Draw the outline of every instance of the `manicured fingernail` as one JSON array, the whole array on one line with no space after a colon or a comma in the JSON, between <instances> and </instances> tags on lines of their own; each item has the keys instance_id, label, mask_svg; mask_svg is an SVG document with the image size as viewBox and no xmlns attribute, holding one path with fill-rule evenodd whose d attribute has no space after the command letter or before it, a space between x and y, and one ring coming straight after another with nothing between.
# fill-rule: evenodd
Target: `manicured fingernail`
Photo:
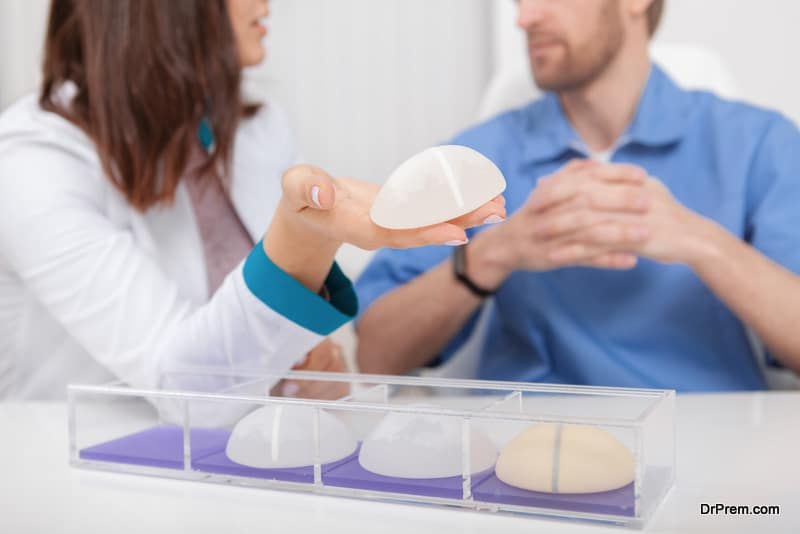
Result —
<instances>
[{"instance_id":1,"label":"manicured fingernail","mask_svg":"<svg viewBox=\"0 0 800 534\"><path fill-rule=\"evenodd\" d=\"M470 241L467 239L468 240L458 241L450 241L445 243L445 245L454 247L457 246L461 246L466 244Z\"/></svg>"},{"instance_id":2,"label":"manicured fingernail","mask_svg":"<svg viewBox=\"0 0 800 534\"><path fill-rule=\"evenodd\" d=\"M493 214L486 218L483 222L483 224L487 225L496 224L503 222L505 219L495 214Z\"/></svg>"},{"instance_id":3,"label":"manicured fingernail","mask_svg":"<svg viewBox=\"0 0 800 534\"><path fill-rule=\"evenodd\" d=\"M282 391L282 396L287 397L295 397L299 392L300 388L298 384L293 382L288 382L283 386Z\"/></svg>"},{"instance_id":4,"label":"manicured fingernail","mask_svg":"<svg viewBox=\"0 0 800 534\"><path fill-rule=\"evenodd\" d=\"M318 186L313 186L311 190L311 195L313 203L315 204L317 208L322 208L319 198L320 191L320 187Z\"/></svg>"}]
</instances>

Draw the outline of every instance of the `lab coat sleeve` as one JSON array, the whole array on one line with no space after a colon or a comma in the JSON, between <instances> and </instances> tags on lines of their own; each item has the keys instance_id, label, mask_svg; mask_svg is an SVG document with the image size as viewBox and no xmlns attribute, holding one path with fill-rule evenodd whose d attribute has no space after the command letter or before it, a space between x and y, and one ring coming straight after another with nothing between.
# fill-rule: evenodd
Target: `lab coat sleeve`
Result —
<instances>
[{"instance_id":1,"label":"lab coat sleeve","mask_svg":"<svg viewBox=\"0 0 800 534\"><path fill-rule=\"evenodd\" d=\"M256 247L250 257L231 273L206 305L196 306L180 296L176 284L134 240L129 228L113 223L103 210L104 196L112 193L99 176L86 175L94 168L66 149L38 142L19 144L0 153L0 256L65 329L93 358L127 383L146 388L158 386L163 372L184 366L258 369L283 372L305 356L323 337L355 315L356 299L348 280L335 267L328 281L332 286L330 303L296 283L267 259L262 247Z\"/></svg>"}]
</instances>

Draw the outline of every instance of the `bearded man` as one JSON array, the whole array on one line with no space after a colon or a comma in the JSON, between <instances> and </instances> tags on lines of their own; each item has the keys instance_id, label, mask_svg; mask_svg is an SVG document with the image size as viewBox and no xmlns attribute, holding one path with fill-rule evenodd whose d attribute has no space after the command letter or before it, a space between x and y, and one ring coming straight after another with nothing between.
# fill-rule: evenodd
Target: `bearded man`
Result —
<instances>
[{"instance_id":1,"label":"bearded man","mask_svg":"<svg viewBox=\"0 0 800 534\"><path fill-rule=\"evenodd\" d=\"M767 387L763 365L756 360L754 337L764 343L768 364L800 371L800 135L795 125L777 113L679 88L649 57L648 46L664 7L661 0L519 0L519 24L527 33L531 70L544 98L464 132L452 142L479 150L495 162L507 178L508 219L470 236L470 242L454 250L443 247L378 253L356 285L364 310L358 322L360 368L367 373L401 373L447 360L473 332L478 311L489 296L494 300L480 349L479 377L485 379L613 386L673 388L683 391L759 390Z\"/></svg>"}]
</instances>

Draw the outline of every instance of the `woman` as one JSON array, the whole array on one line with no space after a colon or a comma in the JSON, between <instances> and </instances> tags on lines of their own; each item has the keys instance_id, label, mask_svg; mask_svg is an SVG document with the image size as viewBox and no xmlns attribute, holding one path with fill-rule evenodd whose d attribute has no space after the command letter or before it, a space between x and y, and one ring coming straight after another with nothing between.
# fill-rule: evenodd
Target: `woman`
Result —
<instances>
[{"instance_id":1,"label":"woman","mask_svg":"<svg viewBox=\"0 0 800 534\"><path fill-rule=\"evenodd\" d=\"M332 178L319 168L300 164L283 115L271 104L246 105L240 97L241 68L261 62L265 29L259 21L268 14L267 0L206 0L170 2L159 0L53 0L46 40L42 91L38 98L23 99L0 117L0 398L60 398L69 382L99 382L115 376L134 386L155 387L162 371L183 366L230 366L284 371L299 363L313 346L356 314L357 303L349 282L334 263L334 254L344 241L369 249L387 246L398 248L463 241L466 229L493 215L506 215L500 198L459 220L415 231L391 232L372 225L367 214L377 187L356 181Z\"/></svg>"}]
</instances>

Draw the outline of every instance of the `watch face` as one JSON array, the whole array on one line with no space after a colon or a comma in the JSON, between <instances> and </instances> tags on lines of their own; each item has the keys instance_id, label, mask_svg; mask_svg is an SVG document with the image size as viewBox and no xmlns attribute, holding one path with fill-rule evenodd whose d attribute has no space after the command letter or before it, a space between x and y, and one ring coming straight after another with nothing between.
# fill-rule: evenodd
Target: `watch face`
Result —
<instances>
[{"instance_id":1,"label":"watch face","mask_svg":"<svg viewBox=\"0 0 800 534\"><path fill-rule=\"evenodd\" d=\"M465 274L466 268L466 245L462 245L455 248L453 256L453 264L455 272L459 274Z\"/></svg>"},{"instance_id":2,"label":"watch face","mask_svg":"<svg viewBox=\"0 0 800 534\"><path fill-rule=\"evenodd\" d=\"M463 245L455 247L452 258L454 277L474 295L482 299L488 298L495 294L495 290L491 290L483 288L474 283L467 275L467 259L466 257L467 245Z\"/></svg>"},{"instance_id":3,"label":"watch face","mask_svg":"<svg viewBox=\"0 0 800 534\"><path fill-rule=\"evenodd\" d=\"M501 172L493 162L475 150L461 146L442 146L432 148L414 156L397 168L380 191L372 206L371 217L375 224L390 229L413 229L440 223L462 216L476 209L501 194L506 189L506 182Z\"/></svg>"}]
</instances>

